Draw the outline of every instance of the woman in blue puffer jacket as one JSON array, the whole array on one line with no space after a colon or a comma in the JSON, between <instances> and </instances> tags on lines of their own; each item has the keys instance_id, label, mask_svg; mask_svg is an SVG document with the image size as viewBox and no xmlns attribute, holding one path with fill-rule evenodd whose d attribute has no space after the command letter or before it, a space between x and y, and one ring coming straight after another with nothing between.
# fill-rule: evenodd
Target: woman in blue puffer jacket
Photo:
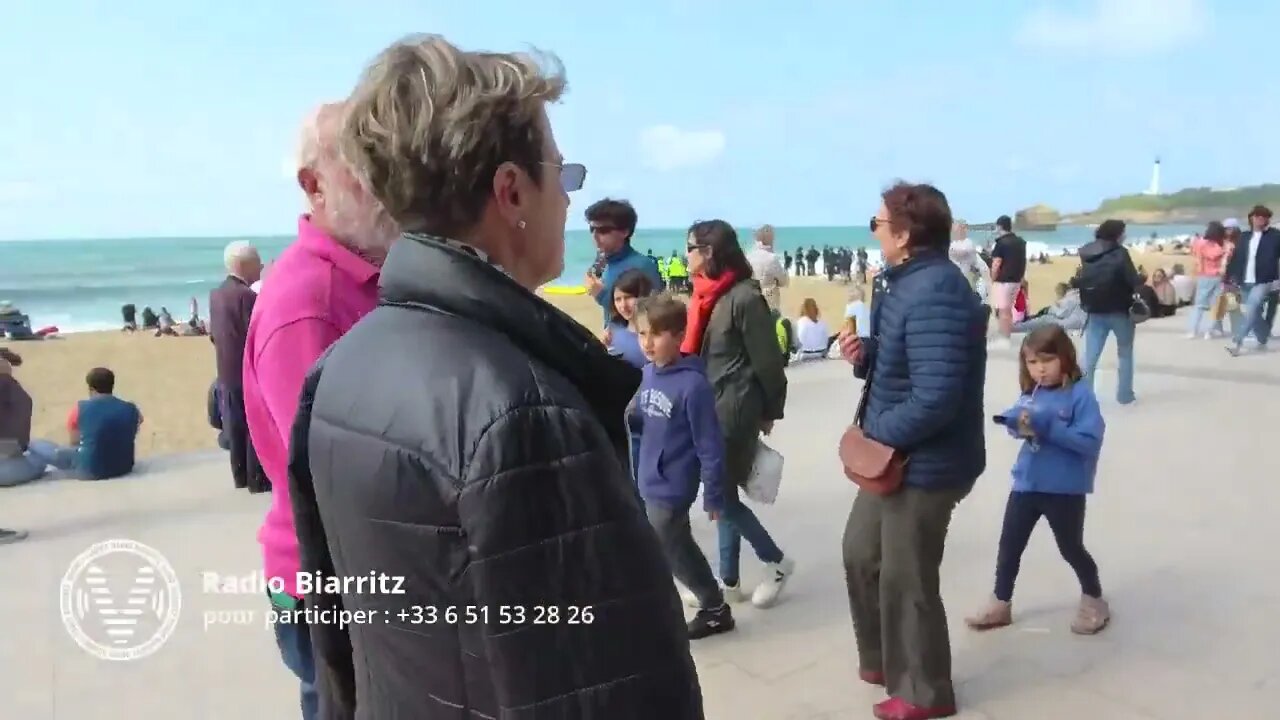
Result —
<instances>
[{"instance_id":1,"label":"woman in blue puffer jacket","mask_svg":"<svg viewBox=\"0 0 1280 720\"><path fill-rule=\"evenodd\" d=\"M884 289L873 298L870 338L841 337L842 354L854 365L855 375L869 382L862 428L867 437L897 450L907 458L903 488L886 497L860 490L853 504L842 542L847 584L860 658L860 677L868 683L885 685L890 698L874 707L876 717L894 720L926 720L956 713L947 623L939 589L939 573L949 521L954 507L970 490L985 466L983 402L986 356L986 313L967 278L948 257L952 217L945 195L932 186L900 183L883 192L882 205L869 224L885 259Z\"/></svg>"}]
</instances>

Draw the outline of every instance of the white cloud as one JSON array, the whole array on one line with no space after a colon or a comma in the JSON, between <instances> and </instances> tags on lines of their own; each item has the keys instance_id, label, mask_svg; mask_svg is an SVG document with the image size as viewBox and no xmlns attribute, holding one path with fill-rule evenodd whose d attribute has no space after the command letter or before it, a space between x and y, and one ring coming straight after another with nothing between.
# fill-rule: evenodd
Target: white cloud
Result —
<instances>
[{"instance_id":1,"label":"white cloud","mask_svg":"<svg viewBox=\"0 0 1280 720\"><path fill-rule=\"evenodd\" d=\"M726 146L726 138L723 132L716 130L686 130L666 124L645 128L640 134L639 143L643 165L663 172L707 164L722 155Z\"/></svg>"},{"instance_id":2,"label":"white cloud","mask_svg":"<svg viewBox=\"0 0 1280 720\"><path fill-rule=\"evenodd\" d=\"M1042 49L1077 52L1087 51L1111 55L1142 55L1183 47L1190 49L1190 44L1208 34L1210 19L1206 3L1202 0L1092 0L1092 7L1086 10L1071 12L1046 6L1034 11L1024 19L1018 37L1023 44Z\"/></svg>"}]
</instances>

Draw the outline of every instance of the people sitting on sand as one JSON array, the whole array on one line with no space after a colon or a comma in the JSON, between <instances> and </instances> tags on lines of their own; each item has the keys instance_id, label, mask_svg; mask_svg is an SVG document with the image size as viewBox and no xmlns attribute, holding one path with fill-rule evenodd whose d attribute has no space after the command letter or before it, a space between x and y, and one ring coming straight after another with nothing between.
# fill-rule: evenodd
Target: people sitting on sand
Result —
<instances>
[{"instance_id":1,"label":"people sitting on sand","mask_svg":"<svg viewBox=\"0 0 1280 720\"><path fill-rule=\"evenodd\" d=\"M0 301L0 337L8 337L15 340L26 340L38 337L32 330L29 317L8 301Z\"/></svg>"},{"instance_id":2,"label":"people sitting on sand","mask_svg":"<svg viewBox=\"0 0 1280 720\"><path fill-rule=\"evenodd\" d=\"M1172 266L1170 280L1175 292L1178 307L1185 307L1191 305L1195 298L1196 286L1196 281L1187 274L1184 265L1179 263Z\"/></svg>"},{"instance_id":3,"label":"people sitting on sand","mask_svg":"<svg viewBox=\"0 0 1280 720\"><path fill-rule=\"evenodd\" d=\"M159 328L159 319L149 305L143 308L141 316L141 329L146 330L154 330Z\"/></svg>"},{"instance_id":4,"label":"people sitting on sand","mask_svg":"<svg viewBox=\"0 0 1280 720\"><path fill-rule=\"evenodd\" d=\"M180 328L180 334L184 336L202 336L207 335L207 327L204 321L200 317L198 299L194 296L190 298L190 312L188 321Z\"/></svg>"},{"instance_id":5,"label":"people sitting on sand","mask_svg":"<svg viewBox=\"0 0 1280 720\"><path fill-rule=\"evenodd\" d=\"M46 465L69 471L82 480L104 480L126 475L134 469L136 439L143 418L137 406L114 395L115 377L111 369L99 367L91 369L86 377L89 397L72 408L67 420L69 445L60 446L48 441L32 440L27 451Z\"/></svg>"},{"instance_id":6,"label":"people sitting on sand","mask_svg":"<svg viewBox=\"0 0 1280 720\"><path fill-rule=\"evenodd\" d=\"M157 318L157 330L155 334L156 337L167 336L177 336L178 334L176 325L171 314L163 305Z\"/></svg>"},{"instance_id":7,"label":"people sitting on sand","mask_svg":"<svg viewBox=\"0 0 1280 720\"><path fill-rule=\"evenodd\" d=\"M1154 318L1174 316L1178 305L1176 291L1163 269L1156 269L1152 274L1149 283L1155 302L1154 306L1149 304ZM1144 300L1150 300L1144 296Z\"/></svg>"},{"instance_id":8,"label":"people sitting on sand","mask_svg":"<svg viewBox=\"0 0 1280 720\"><path fill-rule=\"evenodd\" d=\"M822 319L815 299L810 297L803 300L799 316L795 322L795 334L796 352L791 361L796 362L825 359L829 348L834 339L826 322Z\"/></svg>"},{"instance_id":9,"label":"people sitting on sand","mask_svg":"<svg viewBox=\"0 0 1280 720\"><path fill-rule=\"evenodd\" d=\"M136 306L131 303L122 306L121 310L123 323L122 327L122 331L131 333L138 330L138 326L136 318Z\"/></svg>"},{"instance_id":10,"label":"people sitting on sand","mask_svg":"<svg viewBox=\"0 0 1280 720\"><path fill-rule=\"evenodd\" d=\"M1056 300L1053 304L1042 309L1035 314L1014 325L1013 333L1029 333L1040 327L1051 325L1057 325L1068 331L1078 331L1084 328L1087 315L1081 306L1078 292L1065 283L1059 283L1055 288Z\"/></svg>"},{"instance_id":11,"label":"people sitting on sand","mask_svg":"<svg viewBox=\"0 0 1280 720\"><path fill-rule=\"evenodd\" d=\"M0 487L10 487L34 481L45 474L45 464L32 458L27 451L30 440L33 406L31 397L13 375L13 368L21 364L21 358L6 350L0 357Z\"/></svg>"}]
</instances>

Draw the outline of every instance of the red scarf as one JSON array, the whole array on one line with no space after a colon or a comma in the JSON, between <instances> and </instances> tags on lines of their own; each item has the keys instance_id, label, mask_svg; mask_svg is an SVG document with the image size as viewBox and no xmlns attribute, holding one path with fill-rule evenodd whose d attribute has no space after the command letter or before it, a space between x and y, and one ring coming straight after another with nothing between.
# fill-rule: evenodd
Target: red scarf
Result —
<instances>
[{"instance_id":1,"label":"red scarf","mask_svg":"<svg viewBox=\"0 0 1280 720\"><path fill-rule=\"evenodd\" d=\"M718 277L714 279L701 275L692 275L693 290L688 309L686 333L681 346L681 352L688 355L700 354L707 324L717 301L737 282L737 276L733 271L727 270Z\"/></svg>"}]
</instances>

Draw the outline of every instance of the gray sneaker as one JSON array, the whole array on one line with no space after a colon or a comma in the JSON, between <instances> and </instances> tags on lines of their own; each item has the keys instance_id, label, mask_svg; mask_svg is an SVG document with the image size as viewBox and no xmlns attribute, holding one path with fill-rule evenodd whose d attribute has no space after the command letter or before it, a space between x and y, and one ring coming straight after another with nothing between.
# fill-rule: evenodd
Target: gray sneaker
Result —
<instances>
[{"instance_id":1,"label":"gray sneaker","mask_svg":"<svg viewBox=\"0 0 1280 720\"><path fill-rule=\"evenodd\" d=\"M0 528L0 545L10 544L18 542L28 537L27 531L21 530L15 530Z\"/></svg>"}]
</instances>

